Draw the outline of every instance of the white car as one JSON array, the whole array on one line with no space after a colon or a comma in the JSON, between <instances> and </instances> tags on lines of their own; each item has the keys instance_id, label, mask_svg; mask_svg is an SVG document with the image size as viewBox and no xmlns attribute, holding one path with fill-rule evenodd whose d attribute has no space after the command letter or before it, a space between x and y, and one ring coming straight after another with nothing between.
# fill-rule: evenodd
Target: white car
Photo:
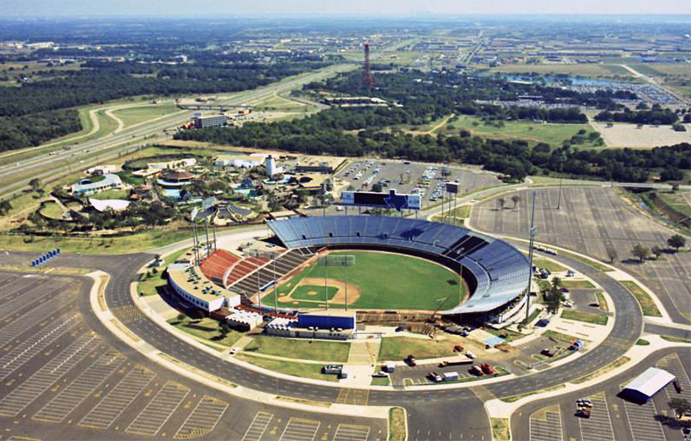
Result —
<instances>
[{"instance_id":1,"label":"white car","mask_svg":"<svg viewBox=\"0 0 691 441\"><path fill-rule=\"evenodd\" d=\"M467 357L471 359L475 359L476 357L476 356L473 352L467 351L466 354Z\"/></svg>"},{"instance_id":2,"label":"white car","mask_svg":"<svg viewBox=\"0 0 691 441\"><path fill-rule=\"evenodd\" d=\"M233 348L229 351L230 356L231 355L235 355L240 349L239 347L235 347Z\"/></svg>"}]
</instances>

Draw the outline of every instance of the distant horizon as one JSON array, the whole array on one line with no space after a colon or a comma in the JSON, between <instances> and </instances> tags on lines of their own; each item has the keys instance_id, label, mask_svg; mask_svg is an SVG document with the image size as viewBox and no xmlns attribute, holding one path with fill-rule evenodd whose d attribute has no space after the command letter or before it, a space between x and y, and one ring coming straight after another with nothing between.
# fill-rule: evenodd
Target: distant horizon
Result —
<instances>
[{"instance_id":1,"label":"distant horizon","mask_svg":"<svg viewBox=\"0 0 691 441\"><path fill-rule=\"evenodd\" d=\"M581 0L577 2L568 2L561 0L533 0L526 5L509 0L498 0L482 3L459 0L437 0L425 4L417 0L351 0L344 2L337 0L256 0L252 2L229 0L197 0L193 3L186 0L110 0L106 2L94 2L90 0L3 0L0 4L0 17L100 17L105 16L136 17L160 17L171 18L207 16L217 18L246 17L268 18L353 17L419 18L493 16L530 16L534 15L553 16L682 16L691 15L691 7L688 0L659 0L652 2L641 0Z\"/></svg>"}]
</instances>

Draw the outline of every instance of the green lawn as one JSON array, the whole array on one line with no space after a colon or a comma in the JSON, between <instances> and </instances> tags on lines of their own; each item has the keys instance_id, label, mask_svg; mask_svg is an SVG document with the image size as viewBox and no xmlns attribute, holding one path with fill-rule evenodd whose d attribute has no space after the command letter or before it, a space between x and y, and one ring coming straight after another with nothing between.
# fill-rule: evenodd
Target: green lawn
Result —
<instances>
[{"instance_id":1,"label":"green lawn","mask_svg":"<svg viewBox=\"0 0 691 441\"><path fill-rule=\"evenodd\" d=\"M215 343L230 347L244 335L231 329L225 338L220 339L219 325L218 321L207 317L200 319L192 319L185 317L181 322L176 318L169 319L168 322L175 327L189 334L202 339L211 341Z\"/></svg>"},{"instance_id":2,"label":"green lawn","mask_svg":"<svg viewBox=\"0 0 691 441\"><path fill-rule=\"evenodd\" d=\"M181 256L184 255L187 249L183 249L172 253L164 259L164 263L161 267L157 268L155 274L150 272L148 278L145 274L141 276L137 286L138 292L141 296L158 295L158 288L165 286L167 284L167 280L164 276L164 268L165 268L176 260Z\"/></svg>"},{"instance_id":3,"label":"green lawn","mask_svg":"<svg viewBox=\"0 0 691 441\"><path fill-rule=\"evenodd\" d=\"M235 356L238 359L272 371L294 376L336 382L338 378L334 375L326 375L321 373L323 365L319 364L294 362L270 359L248 355L242 353Z\"/></svg>"},{"instance_id":4,"label":"green lawn","mask_svg":"<svg viewBox=\"0 0 691 441\"><path fill-rule=\"evenodd\" d=\"M94 194L88 197L100 200L126 199L128 198L129 192L125 190L121 190L113 189L114 190L109 190Z\"/></svg>"},{"instance_id":5,"label":"green lawn","mask_svg":"<svg viewBox=\"0 0 691 441\"><path fill-rule=\"evenodd\" d=\"M641 306L644 315L650 316L661 317L662 315L656 305L652 299L636 282L630 281L622 281L621 283L633 294Z\"/></svg>"},{"instance_id":6,"label":"green lawn","mask_svg":"<svg viewBox=\"0 0 691 441\"><path fill-rule=\"evenodd\" d=\"M372 378L371 385L376 386L389 386L390 384L390 379L387 375L386 377L376 377Z\"/></svg>"},{"instance_id":7,"label":"green lawn","mask_svg":"<svg viewBox=\"0 0 691 441\"><path fill-rule=\"evenodd\" d=\"M173 104L163 104L161 105L152 105L137 107L120 109L113 112L114 115L122 120L126 128L133 125L151 120L179 111Z\"/></svg>"},{"instance_id":8,"label":"green lawn","mask_svg":"<svg viewBox=\"0 0 691 441\"><path fill-rule=\"evenodd\" d=\"M598 290L595 294L597 301L599 305L599 309L605 312L608 312L609 310L608 304L603 292L599 291Z\"/></svg>"},{"instance_id":9,"label":"green lawn","mask_svg":"<svg viewBox=\"0 0 691 441\"><path fill-rule=\"evenodd\" d=\"M62 219L62 215L63 213L62 209L58 203L52 202L46 202L41 210L41 214L50 218L59 220Z\"/></svg>"},{"instance_id":10,"label":"green lawn","mask_svg":"<svg viewBox=\"0 0 691 441\"><path fill-rule=\"evenodd\" d=\"M684 197L679 193L658 191L656 194L657 198L664 204L676 211L687 217L691 217L691 207Z\"/></svg>"},{"instance_id":11,"label":"green lawn","mask_svg":"<svg viewBox=\"0 0 691 441\"><path fill-rule=\"evenodd\" d=\"M561 286L565 288L587 289L596 288L590 281L584 280L577 280L561 279Z\"/></svg>"},{"instance_id":12,"label":"green lawn","mask_svg":"<svg viewBox=\"0 0 691 441\"><path fill-rule=\"evenodd\" d=\"M566 272L567 268L553 261L547 259L541 258L534 258L533 264L539 268L545 269L551 273L556 272Z\"/></svg>"},{"instance_id":13,"label":"green lawn","mask_svg":"<svg viewBox=\"0 0 691 441\"><path fill-rule=\"evenodd\" d=\"M327 298L330 302L340 289L333 287L326 287L326 295L324 286L303 285L294 290L291 298L298 300L310 300L323 301Z\"/></svg>"},{"instance_id":14,"label":"green lawn","mask_svg":"<svg viewBox=\"0 0 691 441\"><path fill-rule=\"evenodd\" d=\"M286 297L300 281L307 277L323 279L326 274L328 278L340 281L346 281L346 269L348 284L360 289L360 297L355 301L349 300L351 307L361 309L393 309L424 310L449 309L459 304L461 297L461 289L457 275L446 268L426 260L397 254L355 251L334 253L330 255L353 255L356 263L348 267L324 266L319 263L314 264L279 287L279 306L300 307L315 307L320 304ZM273 292L266 295L263 300L266 304L274 304ZM320 294L317 298L322 299L324 295L324 285L318 288ZM301 291L298 297L302 297L306 294Z\"/></svg>"},{"instance_id":15,"label":"green lawn","mask_svg":"<svg viewBox=\"0 0 691 441\"><path fill-rule=\"evenodd\" d=\"M6 234L0 234L0 249L31 252L42 251L59 247L66 253L105 254L129 253L162 247L191 237L191 233L187 231L174 231L158 230L111 238L102 238L62 237L58 236L52 237Z\"/></svg>"},{"instance_id":16,"label":"green lawn","mask_svg":"<svg viewBox=\"0 0 691 441\"><path fill-rule=\"evenodd\" d=\"M254 352L262 354L279 356L289 358L333 362L347 362L350 347L350 343L302 339L295 339L261 336L257 336L244 349L245 352Z\"/></svg>"},{"instance_id":17,"label":"green lawn","mask_svg":"<svg viewBox=\"0 0 691 441\"><path fill-rule=\"evenodd\" d=\"M570 309L564 309L561 314L562 319L579 321L589 323L600 325L606 325L608 320L608 316L603 315L594 313L579 311Z\"/></svg>"},{"instance_id":18,"label":"green lawn","mask_svg":"<svg viewBox=\"0 0 691 441\"><path fill-rule=\"evenodd\" d=\"M569 140L581 130L585 130L588 133L595 132L589 124L541 124L530 121L504 121L502 126L486 125L480 118L462 115L455 121L451 121L443 128L436 132L442 134L455 134L464 129L474 134L497 139L521 139L535 143L544 142L559 147L564 141ZM594 147L595 143L587 142L578 146L584 147Z\"/></svg>"},{"instance_id":19,"label":"green lawn","mask_svg":"<svg viewBox=\"0 0 691 441\"><path fill-rule=\"evenodd\" d=\"M378 357L378 361L390 361L403 360L411 353L418 359L447 357L455 354L453 350L453 344L449 342L437 342L433 340L408 337L384 337L382 340Z\"/></svg>"}]
</instances>

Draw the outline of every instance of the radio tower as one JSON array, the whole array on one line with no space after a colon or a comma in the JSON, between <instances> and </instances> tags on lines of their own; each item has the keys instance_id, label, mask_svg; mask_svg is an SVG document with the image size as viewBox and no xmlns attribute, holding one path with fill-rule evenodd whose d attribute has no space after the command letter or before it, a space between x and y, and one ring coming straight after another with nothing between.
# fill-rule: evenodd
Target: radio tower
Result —
<instances>
[{"instance_id":1,"label":"radio tower","mask_svg":"<svg viewBox=\"0 0 691 441\"><path fill-rule=\"evenodd\" d=\"M363 83L367 89L368 93L371 93L372 86L374 82L371 71L370 56L370 44L365 42L364 47L364 55L363 78Z\"/></svg>"}]
</instances>

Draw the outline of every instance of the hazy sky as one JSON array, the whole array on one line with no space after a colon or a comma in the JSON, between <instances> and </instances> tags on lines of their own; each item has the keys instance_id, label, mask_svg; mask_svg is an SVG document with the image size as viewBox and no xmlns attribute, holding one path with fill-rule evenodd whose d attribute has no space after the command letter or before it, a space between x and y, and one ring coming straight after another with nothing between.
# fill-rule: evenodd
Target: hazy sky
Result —
<instances>
[{"instance_id":1,"label":"hazy sky","mask_svg":"<svg viewBox=\"0 0 691 441\"><path fill-rule=\"evenodd\" d=\"M356 15L421 17L427 15L503 14L691 14L691 1L687 0L493 0L486 1L467 0L0 0L0 16L75 16L108 15L163 15L219 16L250 15L254 16L271 15Z\"/></svg>"}]
</instances>

